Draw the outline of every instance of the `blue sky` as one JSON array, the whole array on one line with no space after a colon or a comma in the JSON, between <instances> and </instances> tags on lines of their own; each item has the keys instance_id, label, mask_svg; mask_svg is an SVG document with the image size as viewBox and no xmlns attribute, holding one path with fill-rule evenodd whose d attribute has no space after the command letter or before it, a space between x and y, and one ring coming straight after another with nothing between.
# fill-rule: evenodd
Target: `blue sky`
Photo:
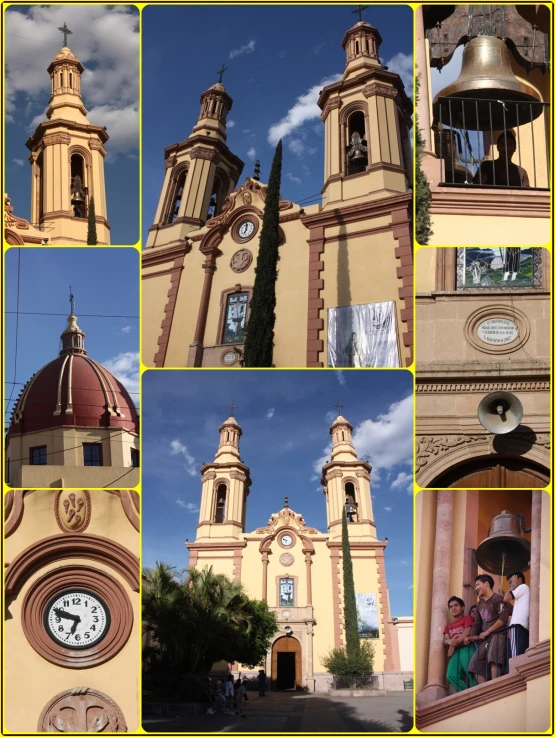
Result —
<instances>
[{"instance_id":1,"label":"blue sky","mask_svg":"<svg viewBox=\"0 0 555 737\"><path fill-rule=\"evenodd\" d=\"M228 417L232 400L238 406L234 415L244 431L240 443L241 458L249 466L253 483L248 500L247 531L266 524L271 514L280 510L287 494L291 508L303 515L308 525L326 531L325 499L319 482L322 465L330 456L329 428L338 411L333 407L338 401L344 405L342 412L354 427L354 443L359 456L367 458L373 467L371 483L374 513L379 539L390 538L385 557L392 612L396 617L412 613L412 375L406 371L244 371L148 371L143 374L142 418L143 436L143 564L149 567L162 560L184 569L189 561L184 541L195 539L201 488L199 466L214 459L219 439L218 427Z\"/></svg>"},{"instance_id":2,"label":"blue sky","mask_svg":"<svg viewBox=\"0 0 555 737\"><path fill-rule=\"evenodd\" d=\"M152 224L164 175L163 152L165 147L188 137L198 118L200 94L218 80L217 72L224 62L227 67L223 81L234 102L228 117L228 147L246 163L239 182L252 175L255 158L261 161L261 180L267 183L277 136L286 129L281 196L297 202L320 192L323 182L323 125L316 102L319 90L343 73L346 59L341 43L344 34L358 19L351 6L249 6L149 6L143 12L143 239ZM412 92L412 10L407 6L372 6L364 14L364 19L379 29L383 40L380 52L382 62L401 75L410 96ZM284 126L270 130L283 120Z\"/></svg>"},{"instance_id":3,"label":"blue sky","mask_svg":"<svg viewBox=\"0 0 555 737\"><path fill-rule=\"evenodd\" d=\"M18 253L21 257L19 287L19 316L16 383L12 400L4 417L9 422L13 402L22 387L38 369L58 356L60 336L66 325L70 310L69 299L69 284L72 288L79 325L85 333L85 348L90 356L111 370L124 384L138 405L138 377L139 323L138 319L88 317L84 315L124 315L135 316L139 314L139 254L135 249L97 248L49 248L40 249L26 248L8 250L5 255L5 313L14 312L17 306L17 281ZM5 314L5 380L13 383L16 334L16 314ZM5 385L5 400L11 396L12 383ZM38 312L40 315L23 315L22 312ZM48 316L43 313L61 313L57 315Z\"/></svg>"},{"instance_id":4,"label":"blue sky","mask_svg":"<svg viewBox=\"0 0 555 737\"><path fill-rule=\"evenodd\" d=\"M81 91L89 122L106 127L110 138L106 144L105 175L108 214L112 244L135 244L139 238L139 176L138 140L139 51L139 11L131 6L65 5L61 6L11 6L5 13L6 74L5 79L5 182L16 216L30 219L31 169L25 143L41 121L46 120L44 113L50 97L50 77L46 69L63 44L63 36L57 29L66 22L72 32L67 43L85 68L82 78Z\"/></svg>"}]
</instances>

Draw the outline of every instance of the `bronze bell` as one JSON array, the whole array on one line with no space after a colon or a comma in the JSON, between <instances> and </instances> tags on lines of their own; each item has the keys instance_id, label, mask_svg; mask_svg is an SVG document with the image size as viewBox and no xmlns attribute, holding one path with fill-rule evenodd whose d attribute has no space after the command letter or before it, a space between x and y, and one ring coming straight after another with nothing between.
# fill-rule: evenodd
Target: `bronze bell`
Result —
<instances>
[{"instance_id":1,"label":"bronze bell","mask_svg":"<svg viewBox=\"0 0 555 737\"><path fill-rule=\"evenodd\" d=\"M540 96L531 86L516 78L512 71L510 53L504 41L492 36L478 36L469 41L464 47L461 71L457 79L438 93L433 101L434 120L446 126L470 130L491 131L503 130L529 123L542 114L544 106L530 103L542 102ZM471 98L463 103L457 98ZM506 106L499 101L510 102Z\"/></svg>"},{"instance_id":2,"label":"bronze bell","mask_svg":"<svg viewBox=\"0 0 555 737\"><path fill-rule=\"evenodd\" d=\"M531 546L529 541L523 537L522 532L530 532L530 529L525 527L523 514L512 514L506 510L503 511L493 519L490 525L487 538L482 541L476 551L476 559L479 566L484 570L490 573L505 575L514 571L525 571L529 569L530 550Z\"/></svg>"}]
</instances>

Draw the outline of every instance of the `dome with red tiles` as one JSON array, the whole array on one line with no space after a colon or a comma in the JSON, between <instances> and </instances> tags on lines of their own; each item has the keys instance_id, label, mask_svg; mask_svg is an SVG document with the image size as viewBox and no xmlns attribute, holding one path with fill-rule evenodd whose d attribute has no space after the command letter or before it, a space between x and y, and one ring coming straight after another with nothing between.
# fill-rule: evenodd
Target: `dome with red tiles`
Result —
<instances>
[{"instance_id":1,"label":"dome with red tiles","mask_svg":"<svg viewBox=\"0 0 555 737\"><path fill-rule=\"evenodd\" d=\"M60 426L120 429L138 434L138 416L133 401L124 386L111 372L88 356L84 348L84 333L77 324L77 319L72 310L66 329L62 334L62 349L59 356L36 372L21 391L12 414L8 435L41 431Z\"/></svg>"}]
</instances>

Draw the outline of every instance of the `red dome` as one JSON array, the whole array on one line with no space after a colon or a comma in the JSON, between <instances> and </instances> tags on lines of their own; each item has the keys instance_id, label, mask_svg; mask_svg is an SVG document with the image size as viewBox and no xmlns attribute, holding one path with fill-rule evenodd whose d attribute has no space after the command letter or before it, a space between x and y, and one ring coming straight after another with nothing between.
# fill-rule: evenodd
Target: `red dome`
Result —
<instances>
[{"instance_id":1,"label":"red dome","mask_svg":"<svg viewBox=\"0 0 555 737\"><path fill-rule=\"evenodd\" d=\"M60 426L117 428L138 433L138 420L135 406L126 389L107 369L87 356L84 352L61 355L38 371L25 386L16 404L8 434L14 434L34 432Z\"/></svg>"}]
</instances>

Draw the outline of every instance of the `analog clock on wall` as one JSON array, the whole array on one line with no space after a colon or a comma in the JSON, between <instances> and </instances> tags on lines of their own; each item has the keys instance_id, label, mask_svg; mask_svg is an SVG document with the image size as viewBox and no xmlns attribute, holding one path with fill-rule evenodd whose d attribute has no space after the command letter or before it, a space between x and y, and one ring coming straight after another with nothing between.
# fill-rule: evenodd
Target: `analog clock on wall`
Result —
<instances>
[{"instance_id":1,"label":"analog clock on wall","mask_svg":"<svg viewBox=\"0 0 555 737\"><path fill-rule=\"evenodd\" d=\"M250 237L254 233L255 227L254 222L247 220L240 224L238 231L238 234L241 239L246 239Z\"/></svg>"},{"instance_id":2,"label":"analog clock on wall","mask_svg":"<svg viewBox=\"0 0 555 737\"><path fill-rule=\"evenodd\" d=\"M281 536L280 540L283 546L288 547L292 546L293 541L293 537L289 534L285 534Z\"/></svg>"},{"instance_id":3,"label":"analog clock on wall","mask_svg":"<svg viewBox=\"0 0 555 737\"><path fill-rule=\"evenodd\" d=\"M95 645L101 641L108 632L110 625L110 613L107 605L100 596L82 589L67 589L62 593L56 594L48 603L44 612L44 625L49 636L56 642L66 648L77 649L84 649Z\"/></svg>"}]
</instances>

